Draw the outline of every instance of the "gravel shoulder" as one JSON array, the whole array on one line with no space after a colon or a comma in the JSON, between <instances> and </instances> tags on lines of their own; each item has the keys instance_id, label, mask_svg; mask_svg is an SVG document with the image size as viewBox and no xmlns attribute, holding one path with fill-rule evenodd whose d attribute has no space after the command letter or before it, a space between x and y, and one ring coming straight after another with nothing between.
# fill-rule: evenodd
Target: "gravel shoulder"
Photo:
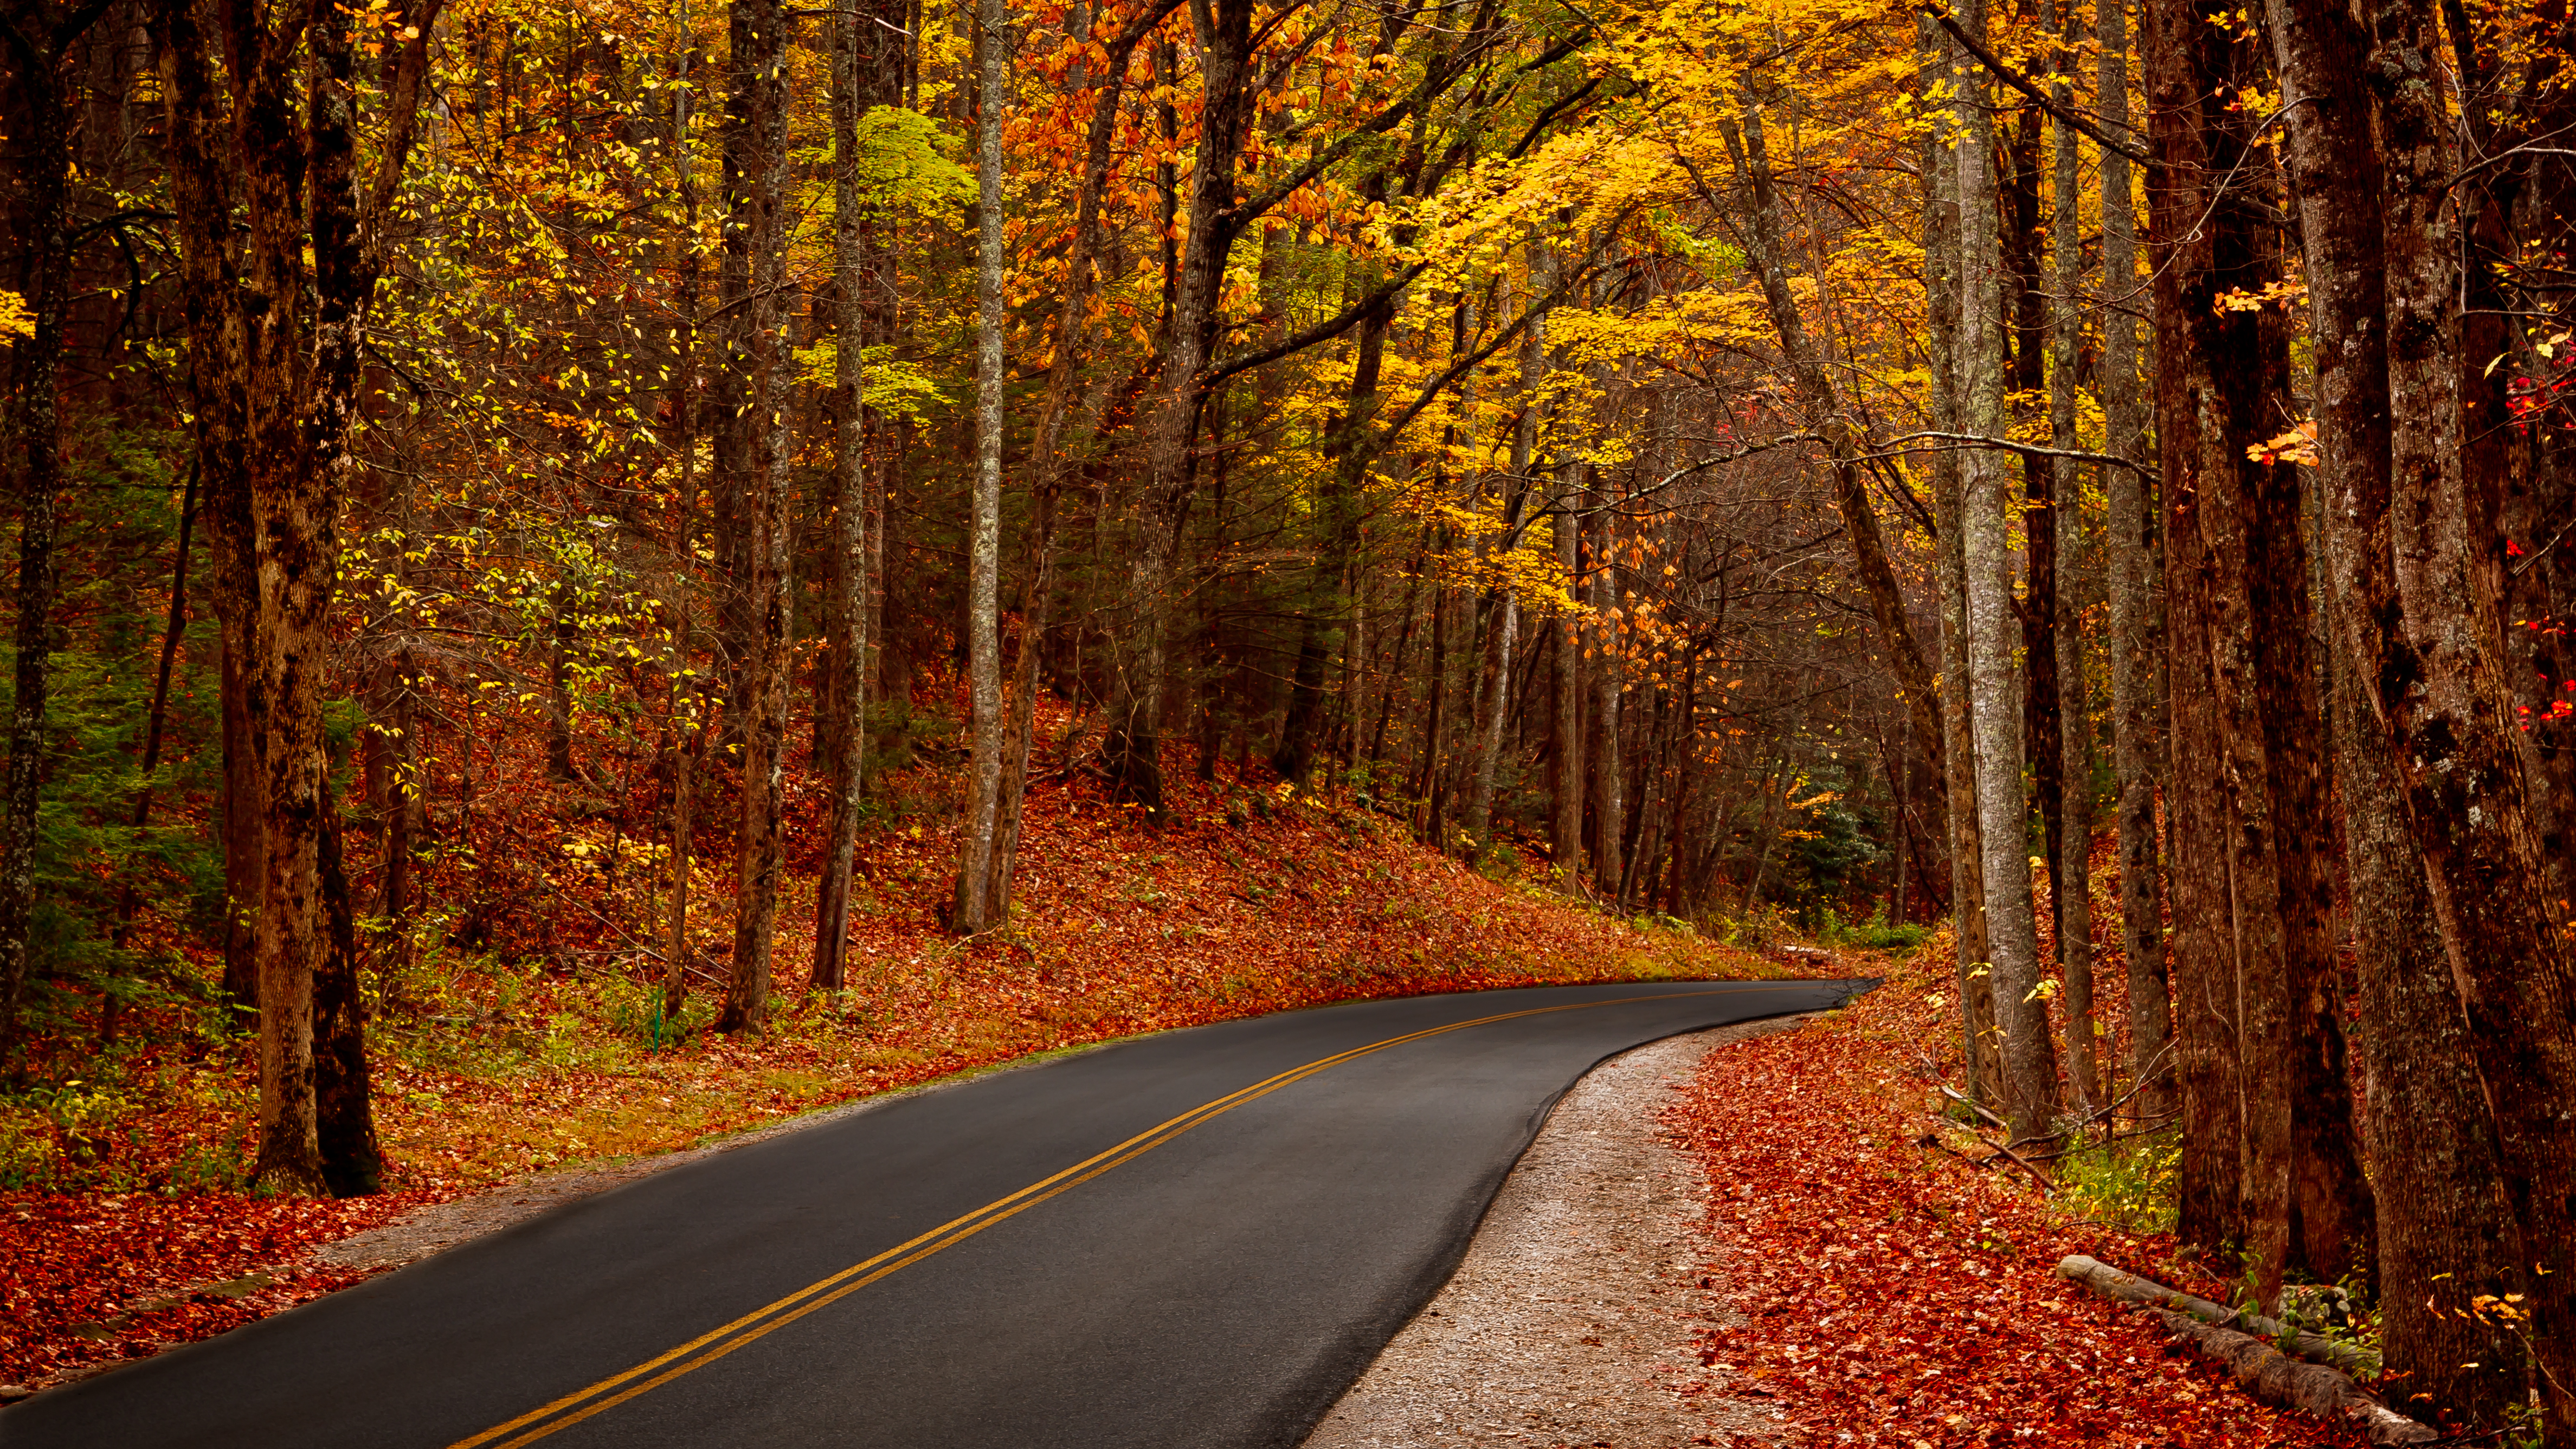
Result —
<instances>
[{"instance_id":1,"label":"gravel shoulder","mask_svg":"<svg viewBox=\"0 0 2576 1449\"><path fill-rule=\"evenodd\" d=\"M1799 1016L1714 1029L1654 1042L1604 1062L1562 1098L1490 1207L1455 1275L1320 1423L1304 1449L1443 1449L1447 1446L1614 1446L1618 1449L1685 1449L1739 1437L1770 1438L1780 1426L1760 1408L1716 1393L1726 1375L1703 1366L1691 1348L1693 1327L1733 1323L1721 1286L1702 1271L1706 1188L1698 1163L1667 1143L1659 1119L1671 1092L1687 1085L1707 1052L1796 1027L1811 1018Z\"/></svg>"}]
</instances>

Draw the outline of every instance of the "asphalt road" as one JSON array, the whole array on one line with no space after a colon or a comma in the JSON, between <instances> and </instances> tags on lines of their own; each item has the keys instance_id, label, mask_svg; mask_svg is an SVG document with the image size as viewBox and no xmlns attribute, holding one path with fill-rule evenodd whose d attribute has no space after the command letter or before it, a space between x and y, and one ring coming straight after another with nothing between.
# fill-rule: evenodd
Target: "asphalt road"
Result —
<instances>
[{"instance_id":1,"label":"asphalt road","mask_svg":"<svg viewBox=\"0 0 2576 1449\"><path fill-rule=\"evenodd\" d=\"M1559 1094L1604 1057L1675 1032L1834 1005L1860 982L1639 983L1507 991L1341 1005L1152 1036L894 1101L646 1178L263 1322L1 1410L0 1446L135 1449L153 1445L437 1449L877 1445L914 1449L1294 1445L1451 1272L1484 1209Z\"/></svg>"}]
</instances>

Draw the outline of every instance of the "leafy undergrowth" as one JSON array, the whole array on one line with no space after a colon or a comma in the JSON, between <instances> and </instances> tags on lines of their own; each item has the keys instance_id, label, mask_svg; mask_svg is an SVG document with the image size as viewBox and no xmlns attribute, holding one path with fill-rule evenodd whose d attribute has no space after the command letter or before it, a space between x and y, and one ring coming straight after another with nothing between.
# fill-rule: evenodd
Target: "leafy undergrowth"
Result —
<instances>
[{"instance_id":1,"label":"leafy undergrowth","mask_svg":"<svg viewBox=\"0 0 2576 1449\"><path fill-rule=\"evenodd\" d=\"M1667 1125L1703 1162L1710 1188L1711 1275L1743 1318L1701 1335L1702 1360L1730 1371L1713 1392L1768 1401L1788 1420L1791 1442L1895 1446L1899 1449L1976 1445L2223 1446L2358 1446L2358 1433L2256 1403L2219 1370L2166 1347L2160 1333L2052 1273L2060 1258L2076 1252L2223 1298L2195 1264L2177 1260L2171 1237L2127 1233L2053 1211L2026 1182L1993 1177L1964 1160L1923 1146L1936 1062L1955 1057L1956 1018L1942 989L1951 968L1946 936L1941 947L1883 966L1887 984L1810 1029L1710 1053L1698 1077L1668 1111Z\"/></svg>"},{"instance_id":2,"label":"leafy undergrowth","mask_svg":"<svg viewBox=\"0 0 2576 1449\"><path fill-rule=\"evenodd\" d=\"M1360 808L1174 773L1171 822L1154 828L1083 780L1030 793L1017 912L1009 932L961 945L942 934L933 909L955 860L955 836L938 818L891 818L864 843L848 988L808 993L812 878L795 879L781 904L776 1017L767 1034L728 1039L703 1031L704 996L676 1032L655 1017L645 963L592 951L531 958L428 952L384 983L375 1040L377 1121L391 1164L386 1196L339 1202L257 1201L238 1190L253 1090L243 1043L139 1042L93 1072L82 1109L56 1119L48 1181L0 1195L0 1252L12 1266L0 1294L0 1383L36 1384L217 1332L354 1280L347 1272L291 1271L312 1247L526 1172L667 1151L820 1107L1056 1049L1331 1001L1583 981L1797 974L1789 967L1676 930L1619 921L1532 885L1492 879L1415 845L1400 824ZM800 811L800 835L824 827ZM279 1281L244 1284L255 1268Z\"/></svg>"}]
</instances>

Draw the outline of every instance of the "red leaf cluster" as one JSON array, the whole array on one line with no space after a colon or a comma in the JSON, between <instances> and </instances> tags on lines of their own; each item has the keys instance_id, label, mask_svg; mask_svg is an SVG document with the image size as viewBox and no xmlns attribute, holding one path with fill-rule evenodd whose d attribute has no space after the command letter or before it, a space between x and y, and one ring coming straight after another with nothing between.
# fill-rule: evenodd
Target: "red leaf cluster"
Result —
<instances>
[{"instance_id":1,"label":"red leaf cluster","mask_svg":"<svg viewBox=\"0 0 2576 1449\"><path fill-rule=\"evenodd\" d=\"M211 1336L358 1281L360 1272L289 1266L314 1247L378 1225L420 1204L417 1193L340 1201L254 1198L235 1193L92 1195L20 1192L0 1196L0 1260L10 1266L0 1283L0 1380L20 1385L101 1361L143 1357L173 1345Z\"/></svg>"}]
</instances>

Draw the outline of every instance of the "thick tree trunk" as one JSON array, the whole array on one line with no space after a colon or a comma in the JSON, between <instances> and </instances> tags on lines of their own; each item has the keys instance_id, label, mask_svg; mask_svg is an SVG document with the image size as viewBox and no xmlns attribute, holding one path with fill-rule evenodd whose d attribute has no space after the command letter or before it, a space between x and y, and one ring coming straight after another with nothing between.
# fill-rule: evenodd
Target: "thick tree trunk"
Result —
<instances>
[{"instance_id":1,"label":"thick tree trunk","mask_svg":"<svg viewBox=\"0 0 2576 1449\"><path fill-rule=\"evenodd\" d=\"M2041 858L2054 870L2062 857L2065 836L2062 806L2065 779L2058 672L2060 461L2027 454L2020 458L2025 508L2020 511L2025 552L2021 597L2012 601L2021 626L2023 741L2032 803L2041 825ZM2055 248L2056 234L2043 231L2041 219L2041 108L2020 107L2005 159L2004 231L2001 240L2006 325L2011 346L2007 385L2015 402L2001 414L2018 427L2041 421L2036 401L2050 385L2051 305L2044 257ZM2044 31L2055 31L2055 5L2046 5L2036 15ZM2062 941L2062 927L2051 888L2052 937Z\"/></svg>"},{"instance_id":2,"label":"thick tree trunk","mask_svg":"<svg viewBox=\"0 0 2576 1449\"><path fill-rule=\"evenodd\" d=\"M2214 1247L2241 1241L2241 1106L2237 1065L2239 1020L2224 814L2217 783L2223 761L2210 668L2204 551L2197 503L2203 464L2201 400L2212 386L2190 306L2210 307L2210 295L2195 282L2211 267L2209 233L2194 222L2207 211L2208 163L2192 49L2211 26L2182 0L2160 0L2146 9L2143 50L2151 146L2158 164L2148 175L2158 361L2155 417L2163 493L2171 761L2167 800L2172 933L2168 949L2183 1133L2178 1234L2184 1241Z\"/></svg>"},{"instance_id":3,"label":"thick tree trunk","mask_svg":"<svg viewBox=\"0 0 2576 1449\"><path fill-rule=\"evenodd\" d=\"M2209 209L2207 264L2181 276L2183 306L2209 379L2201 395L2197 519L2209 566L2206 617L2215 703L2225 755L2220 787L2229 819L2244 1114L2243 1227L2267 1306L2293 1262L2332 1280L2351 1267L2369 1234L2368 1188L2358 1169L2339 1020L2333 1009L2332 889L2318 844L2325 840L2324 722L2317 700L2297 469L2254 462L2248 450L2274 433L2288 410L2287 328L2272 309L2222 309L2220 295L2260 292L2283 275L2273 226L2260 197L2240 186L2215 197ZM2248 162L2255 141L2248 118L2207 97L2223 86L2249 85L2262 68L2250 42L2228 40L2204 25L2191 53L2209 162L2224 174Z\"/></svg>"},{"instance_id":4,"label":"thick tree trunk","mask_svg":"<svg viewBox=\"0 0 2576 1449\"><path fill-rule=\"evenodd\" d=\"M2261 647L2265 714L2275 816L2282 822L2281 865L2291 1049L2282 1067L2294 1130L2294 1193L2299 1237L2292 1245L2309 1273L2329 1282L2372 1267L2376 1209L2359 1160L2332 925L2335 883L2318 843L2332 835L2325 762L2317 748L2328 722L2315 693L2306 543L2301 534L2301 469L2284 462L2259 477L2257 529L2263 539ZM2361 28L2349 15L2273 0L2271 32L2280 75L2314 99L2288 115L2287 170L2301 220L2316 337L2319 441L2337 468L2362 468L2385 477L2387 425L2381 248L2376 233L2379 179L2362 76ZM2363 910L2359 843L2347 837L2356 915ZM2348 184L2371 199L2364 208L2348 208L2337 190ZM2347 707L2337 707L2336 735L2349 741ZM2347 813L2376 809L2377 801L2355 803L2346 781Z\"/></svg>"},{"instance_id":5,"label":"thick tree trunk","mask_svg":"<svg viewBox=\"0 0 2576 1449\"><path fill-rule=\"evenodd\" d=\"M2293 1160L2289 1062L2296 1049L2289 1012L2292 943L2282 887L2282 851L2290 845L2275 807L2260 636L2281 627L2263 612L2258 575L2274 570L2270 555L2282 542L2261 532L2258 466L2242 457L2244 442L2282 395L2282 329L2264 313L2218 313L2213 299L2224 288L2257 291L2271 275L2252 251L2239 209L2222 201L2207 228L2213 235L2213 266L2184 276L2185 304L2209 372L2197 402L2200 420L2196 520L2205 562L2203 614L2220 748L2218 788L2226 823L2223 840L2233 900L2235 967L2244 1151L2239 1187L2244 1246L2259 1268L2262 1303L2271 1306L2286 1266L2292 1202ZM2237 158L2222 148L2212 159L2223 169Z\"/></svg>"},{"instance_id":6,"label":"thick tree trunk","mask_svg":"<svg viewBox=\"0 0 2576 1449\"><path fill-rule=\"evenodd\" d=\"M2463 433L2495 425L2459 406L2462 385L2489 364L2461 347L2459 234L2452 217L2459 159L2433 55L2442 28L2423 0L2389 0L2377 9L2382 143L2388 181L2382 235L2388 265L2391 462L2388 490L2337 499L2357 528L2356 573L2338 583L2350 591L2355 668L2388 735L2409 820L2493 1117L2504 1191L2518 1222L2513 1261L2527 1268L2527 1333L2549 1445L2576 1444L2576 1117L2576 963L2540 889L2546 876L2515 740L2511 694L2497 667L2504 657L2491 512L2478 496L2491 480L2467 477Z\"/></svg>"},{"instance_id":7,"label":"thick tree trunk","mask_svg":"<svg viewBox=\"0 0 2576 1449\"><path fill-rule=\"evenodd\" d=\"M2324 543L2338 687L2332 715L2362 997L2362 1053L2368 1077L2383 1355L2405 1402L2444 1405L2476 1427L2501 1426L2507 1405L2521 1396L2520 1351L2500 1324L2438 1303L2524 1292L2492 1120L2477 1072L2470 1025L2451 978L2419 853L2411 837L2389 742L2351 658L2353 583L2368 575L2355 505L2388 492L2391 436L2382 212L2388 203L2366 78L2370 38L2356 17L2336 6L2273 0L2269 19L2288 95L2288 167L2299 207L2314 316L2322 483L2329 492Z\"/></svg>"},{"instance_id":8,"label":"thick tree trunk","mask_svg":"<svg viewBox=\"0 0 2576 1449\"><path fill-rule=\"evenodd\" d=\"M241 710L232 740L251 748L227 763L227 817L256 848L228 866L237 908L251 912L261 1080L254 1180L272 1191L314 1192L326 1185L317 1127L313 1021L314 987L331 945L321 858L333 807L325 789L321 710L330 666L329 606L338 568L337 507L357 466L346 445L355 414L365 313L383 262L374 229L398 183L422 89L432 8L395 11L387 20L411 38L392 52L377 178L363 201L355 177L354 57L346 17L327 8L270 18L243 6L226 11L220 42L200 29L197 9L171 0L157 11L165 47L172 183L191 347L190 383L220 610L229 621L227 699ZM309 84L300 109L292 92L299 69Z\"/></svg>"},{"instance_id":9,"label":"thick tree trunk","mask_svg":"<svg viewBox=\"0 0 2576 1449\"><path fill-rule=\"evenodd\" d=\"M1975 775L1993 991L2001 1036L2005 1114L2020 1138L2050 1133L2059 1104L2056 1063L2044 1005L2030 881L2022 761L2022 700L2014 669L2015 633L2007 534L2010 480L1999 453L1981 449L1966 454L1961 527L1967 607L1969 670L1976 749ZM1996 239L1991 120L1972 96L1966 135L1957 149L1963 265L1959 383L1965 432L1999 437L2003 430L2000 258ZM1971 0L1963 15L1970 35L1982 40L1986 23L1983 0Z\"/></svg>"}]
</instances>

